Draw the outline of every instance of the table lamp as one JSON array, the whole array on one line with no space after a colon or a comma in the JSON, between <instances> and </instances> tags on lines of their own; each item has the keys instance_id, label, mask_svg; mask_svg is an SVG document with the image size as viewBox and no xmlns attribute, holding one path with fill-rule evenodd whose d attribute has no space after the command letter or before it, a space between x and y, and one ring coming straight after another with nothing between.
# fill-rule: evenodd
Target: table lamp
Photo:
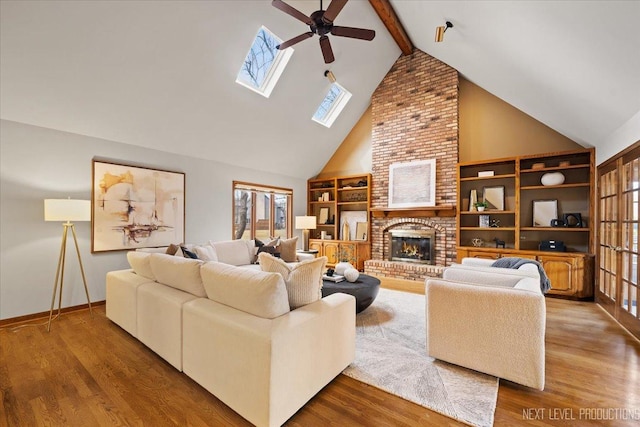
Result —
<instances>
[{"instance_id":1,"label":"table lamp","mask_svg":"<svg viewBox=\"0 0 640 427\"><path fill-rule=\"evenodd\" d=\"M68 230L71 229L79 262L81 272L90 313L92 316L92 311L87 284L76 236L75 227L72 221L91 221L91 202L88 200L78 200L77 199L44 199L44 217L45 221L63 221L63 230L61 246L55 280L47 331L50 331L55 299L58 288L58 282L60 285L58 304L58 312L56 317L60 316L61 308L62 290L64 278L64 272Z\"/></svg>"},{"instance_id":2,"label":"table lamp","mask_svg":"<svg viewBox=\"0 0 640 427\"><path fill-rule=\"evenodd\" d=\"M316 229L316 216L295 216L295 229L303 229L303 250L308 252L309 248L309 230Z\"/></svg>"}]
</instances>

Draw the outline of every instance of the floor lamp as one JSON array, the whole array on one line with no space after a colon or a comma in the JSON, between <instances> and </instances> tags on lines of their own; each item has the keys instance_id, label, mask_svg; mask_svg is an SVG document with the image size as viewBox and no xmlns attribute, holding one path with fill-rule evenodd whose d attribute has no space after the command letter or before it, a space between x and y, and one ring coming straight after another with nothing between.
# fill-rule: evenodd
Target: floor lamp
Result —
<instances>
[{"instance_id":1,"label":"floor lamp","mask_svg":"<svg viewBox=\"0 0 640 427\"><path fill-rule=\"evenodd\" d=\"M78 258L85 291L91 316L92 316L92 309L85 275L78 244L74 225L72 221L91 221L91 203L87 200L61 199L44 199L44 217L45 221L64 221L62 239L51 304L50 313L47 329L49 333L53 314L55 300L59 285L58 312L56 317L60 316L66 254L67 238L69 229L71 229L76 251Z\"/></svg>"}]
</instances>

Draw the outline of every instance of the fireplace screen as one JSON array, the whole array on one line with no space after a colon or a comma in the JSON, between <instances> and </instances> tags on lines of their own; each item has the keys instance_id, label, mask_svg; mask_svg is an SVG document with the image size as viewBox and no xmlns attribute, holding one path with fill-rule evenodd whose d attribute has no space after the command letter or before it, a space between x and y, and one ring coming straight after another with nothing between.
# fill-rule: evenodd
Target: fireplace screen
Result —
<instances>
[{"instance_id":1,"label":"fireplace screen","mask_svg":"<svg viewBox=\"0 0 640 427\"><path fill-rule=\"evenodd\" d=\"M394 261L401 261L422 263L429 264L434 264L433 250L435 243L435 231L403 231L393 231L389 233L389 260Z\"/></svg>"}]
</instances>

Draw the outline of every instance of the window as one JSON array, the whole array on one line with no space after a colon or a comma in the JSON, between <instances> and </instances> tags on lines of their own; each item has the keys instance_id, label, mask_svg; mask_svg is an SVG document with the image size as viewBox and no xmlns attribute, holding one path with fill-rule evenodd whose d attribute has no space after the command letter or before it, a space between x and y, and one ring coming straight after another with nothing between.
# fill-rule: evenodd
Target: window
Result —
<instances>
[{"instance_id":1,"label":"window","mask_svg":"<svg viewBox=\"0 0 640 427\"><path fill-rule=\"evenodd\" d=\"M293 190L289 189L234 181L233 186L234 201L233 212L234 225L233 234L233 239L258 239L266 242L272 237L290 238L292 234L292 199Z\"/></svg>"},{"instance_id":2,"label":"window","mask_svg":"<svg viewBox=\"0 0 640 427\"><path fill-rule=\"evenodd\" d=\"M245 58L237 77L236 82L268 98L287 64L293 52L293 48L288 48L283 50L279 50L275 47L283 41L266 28L263 25L259 30Z\"/></svg>"},{"instance_id":3,"label":"window","mask_svg":"<svg viewBox=\"0 0 640 427\"><path fill-rule=\"evenodd\" d=\"M339 84L334 82L320 105L316 111L312 119L317 122L329 128L344 108L351 97L353 95Z\"/></svg>"}]
</instances>

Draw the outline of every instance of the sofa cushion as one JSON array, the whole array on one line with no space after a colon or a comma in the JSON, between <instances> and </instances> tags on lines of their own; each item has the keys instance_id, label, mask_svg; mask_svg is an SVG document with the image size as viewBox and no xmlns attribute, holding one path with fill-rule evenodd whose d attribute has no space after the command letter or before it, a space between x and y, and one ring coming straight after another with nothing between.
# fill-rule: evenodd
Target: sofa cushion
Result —
<instances>
[{"instance_id":1,"label":"sofa cushion","mask_svg":"<svg viewBox=\"0 0 640 427\"><path fill-rule=\"evenodd\" d=\"M129 264L136 274L143 277L153 280L155 280L155 277L152 271L150 263L150 257L151 253L134 251L130 251L126 253Z\"/></svg>"},{"instance_id":2,"label":"sofa cushion","mask_svg":"<svg viewBox=\"0 0 640 427\"><path fill-rule=\"evenodd\" d=\"M262 318L272 319L287 313L290 311L286 286L283 279L279 274L244 268L240 268L222 263L209 262L202 266L201 273L206 294L209 299L228 306Z\"/></svg>"},{"instance_id":3,"label":"sofa cushion","mask_svg":"<svg viewBox=\"0 0 640 427\"><path fill-rule=\"evenodd\" d=\"M287 291L290 308L294 309L315 302L322 298L321 292L322 286L322 274L328 258L323 257L302 261L294 266L290 266L283 260L266 253L259 254L259 261L263 271L279 273L284 279Z\"/></svg>"},{"instance_id":4,"label":"sofa cushion","mask_svg":"<svg viewBox=\"0 0 640 427\"><path fill-rule=\"evenodd\" d=\"M198 258L204 261L211 261L218 262L218 257L215 248L209 244L205 245L198 245L193 248Z\"/></svg>"},{"instance_id":5,"label":"sofa cushion","mask_svg":"<svg viewBox=\"0 0 640 427\"><path fill-rule=\"evenodd\" d=\"M219 262L235 266L251 264L255 255L255 243L251 240L246 240L241 239L235 240L213 242L209 242L215 249Z\"/></svg>"},{"instance_id":6,"label":"sofa cushion","mask_svg":"<svg viewBox=\"0 0 640 427\"><path fill-rule=\"evenodd\" d=\"M156 281L160 283L189 293L199 297L205 297L206 293L202 281L200 273L200 268L203 261L162 254L152 253L150 256L151 269Z\"/></svg>"},{"instance_id":7,"label":"sofa cushion","mask_svg":"<svg viewBox=\"0 0 640 427\"><path fill-rule=\"evenodd\" d=\"M280 258L286 262L296 262L297 260L296 253L298 236L289 239L280 240L280 243L278 244L276 252L280 252Z\"/></svg>"}]
</instances>

